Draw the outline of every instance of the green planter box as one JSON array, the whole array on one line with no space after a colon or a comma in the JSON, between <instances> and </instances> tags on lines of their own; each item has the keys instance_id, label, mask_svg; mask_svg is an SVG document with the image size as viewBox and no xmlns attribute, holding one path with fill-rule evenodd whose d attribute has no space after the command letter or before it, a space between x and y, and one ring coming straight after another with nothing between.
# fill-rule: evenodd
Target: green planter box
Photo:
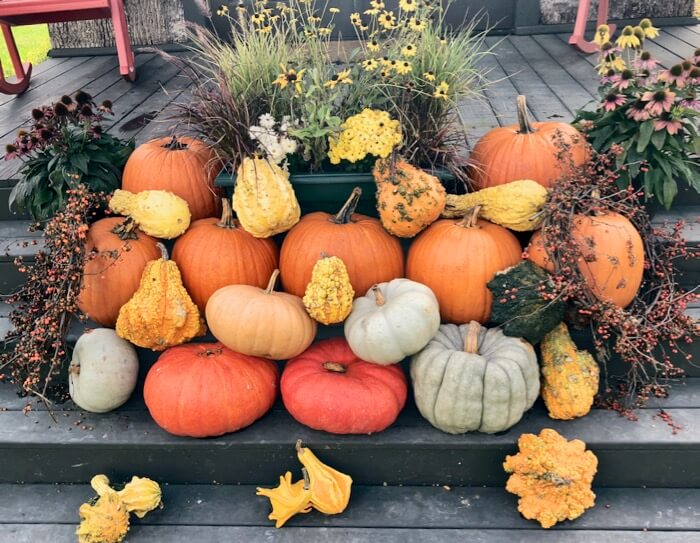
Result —
<instances>
[{"instance_id":1,"label":"green planter box","mask_svg":"<svg viewBox=\"0 0 700 543\"><path fill-rule=\"evenodd\" d=\"M319 173L317 174L298 174L289 176L293 186L303 214L318 211L333 213L338 212L345 202L354 188L359 186L362 190L362 196L356 212L367 215L377 217L376 203L376 185L371 173ZM217 177L215 185L226 189L228 194L232 194L235 183L235 175L224 172ZM436 175L443 180L449 180L453 177L448 172L437 172Z\"/></svg>"}]
</instances>

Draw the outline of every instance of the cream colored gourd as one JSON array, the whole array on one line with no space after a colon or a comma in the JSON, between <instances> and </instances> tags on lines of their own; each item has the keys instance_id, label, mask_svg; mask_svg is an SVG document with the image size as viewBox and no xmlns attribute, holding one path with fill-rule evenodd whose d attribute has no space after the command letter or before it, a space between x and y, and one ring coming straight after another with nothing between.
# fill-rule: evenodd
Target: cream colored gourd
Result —
<instances>
[{"instance_id":1,"label":"cream colored gourd","mask_svg":"<svg viewBox=\"0 0 700 543\"><path fill-rule=\"evenodd\" d=\"M446 218L456 218L463 217L472 207L481 206L479 217L514 231L529 231L536 230L541 224L543 216L541 212L547 200L548 191L543 185L531 180L518 180L505 184L487 188L464 195L447 195L447 201L442 216Z\"/></svg>"},{"instance_id":2,"label":"cream colored gourd","mask_svg":"<svg viewBox=\"0 0 700 543\"><path fill-rule=\"evenodd\" d=\"M139 364L136 351L130 343L119 337L113 329L97 328L82 334L76 343L69 369L69 394L76 405L87 412L104 413L120 407L129 399L137 383Z\"/></svg>"},{"instance_id":3,"label":"cream colored gourd","mask_svg":"<svg viewBox=\"0 0 700 543\"><path fill-rule=\"evenodd\" d=\"M252 158L245 157L238 169L235 188L232 201L232 205L243 228L255 237L264 238L287 231L299 221L301 213L299 205L287 172L266 159Z\"/></svg>"},{"instance_id":4,"label":"cream colored gourd","mask_svg":"<svg viewBox=\"0 0 700 543\"><path fill-rule=\"evenodd\" d=\"M440 325L440 315L438 301L431 289L420 283L406 279L396 279L373 286L364 296L354 300L352 312L345 322L345 336L353 353L363 360L383 365L394 364L422 349L436 333Z\"/></svg>"},{"instance_id":5,"label":"cream colored gourd","mask_svg":"<svg viewBox=\"0 0 700 543\"><path fill-rule=\"evenodd\" d=\"M183 234L190 225L191 216L187 202L182 198L170 192L162 190L148 190L135 194L128 191L117 189L113 194L109 203L109 208L117 214L129 216L134 220L143 232L151 236L163 239L173 239Z\"/></svg>"},{"instance_id":6,"label":"cream colored gourd","mask_svg":"<svg viewBox=\"0 0 700 543\"><path fill-rule=\"evenodd\" d=\"M415 400L420 413L434 426L447 433L459 434L471 431L490 433L505 431L519 421L524 413L531 408L538 396L540 387L539 368L534 350L530 344L519 338L506 337L499 329L488 329L474 322L459 326L451 324L442 325L436 335L424 349L412 358L411 369Z\"/></svg>"}]
</instances>

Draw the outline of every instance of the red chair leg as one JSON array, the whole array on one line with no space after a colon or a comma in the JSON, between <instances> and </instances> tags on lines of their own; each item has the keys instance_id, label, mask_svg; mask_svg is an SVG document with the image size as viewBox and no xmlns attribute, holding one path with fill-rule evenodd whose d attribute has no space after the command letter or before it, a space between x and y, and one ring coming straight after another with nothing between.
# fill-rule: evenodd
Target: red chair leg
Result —
<instances>
[{"instance_id":1,"label":"red chair leg","mask_svg":"<svg viewBox=\"0 0 700 543\"><path fill-rule=\"evenodd\" d=\"M130 40L123 2L123 0L112 0L111 5L112 19L115 35L115 39L118 55L120 67L120 72L124 78L130 81L134 81L136 77L135 60Z\"/></svg>"},{"instance_id":2,"label":"red chair leg","mask_svg":"<svg viewBox=\"0 0 700 543\"><path fill-rule=\"evenodd\" d=\"M599 46L593 41L586 40L584 36L590 7L590 0L579 0L577 15L573 33L569 38L568 43L584 53L590 54L600 51ZM607 24L609 0L600 0L597 16L597 25ZM610 34L613 34L615 30L615 25L610 25Z\"/></svg>"},{"instance_id":3,"label":"red chair leg","mask_svg":"<svg viewBox=\"0 0 700 543\"><path fill-rule=\"evenodd\" d=\"M0 92L6 94L11 94L15 95L23 93L28 88L32 71L32 67L31 63L22 63L11 28L5 24L0 24L9 54L16 76L16 81L11 82L6 80L0 63Z\"/></svg>"}]
</instances>

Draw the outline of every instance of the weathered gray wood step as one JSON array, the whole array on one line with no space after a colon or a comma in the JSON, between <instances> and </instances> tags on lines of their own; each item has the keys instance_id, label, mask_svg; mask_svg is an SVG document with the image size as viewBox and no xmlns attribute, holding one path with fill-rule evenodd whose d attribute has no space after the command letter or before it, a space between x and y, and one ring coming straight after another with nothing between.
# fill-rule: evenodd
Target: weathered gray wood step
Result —
<instances>
[{"instance_id":1,"label":"weathered gray wood step","mask_svg":"<svg viewBox=\"0 0 700 543\"><path fill-rule=\"evenodd\" d=\"M276 530L268 519L269 503L267 499L255 496L255 487L219 485L163 485L164 508L151 513L142 520L133 519L127 542L164 541L172 542L211 541L346 542L353 541L424 542L463 541L467 540L487 543L519 541L527 543L565 541L583 542L700 541L700 489L668 489L596 488L597 505L575 521L562 523L550 530L541 530L536 522L524 520L517 511L517 498L501 488L453 487L449 490L439 487L354 486L349 507L342 515L324 516L315 512L294 517L283 529ZM0 485L0 541L26 542L49 541L57 543L75 541L74 532L79 520L77 508L95 494L88 485ZM274 486L277 481L271 480L265 486Z\"/></svg>"}]
</instances>

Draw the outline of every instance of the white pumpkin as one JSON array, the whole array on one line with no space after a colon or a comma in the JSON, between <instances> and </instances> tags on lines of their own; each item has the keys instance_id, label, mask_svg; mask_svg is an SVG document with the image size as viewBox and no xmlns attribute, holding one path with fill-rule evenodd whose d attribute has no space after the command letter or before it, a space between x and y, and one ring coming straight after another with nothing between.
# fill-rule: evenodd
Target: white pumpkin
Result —
<instances>
[{"instance_id":1,"label":"white pumpkin","mask_svg":"<svg viewBox=\"0 0 700 543\"><path fill-rule=\"evenodd\" d=\"M351 313L345 322L344 330L346 339L354 354L363 360L383 365L394 364L419 351L432 339L440 325L439 305L436 297L430 288L422 284L406 279L395 279L374 286L363 296L354 301Z\"/></svg>"},{"instance_id":2,"label":"white pumpkin","mask_svg":"<svg viewBox=\"0 0 700 543\"><path fill-rule=\"evenodd\" d=\"M130 397L137 383L139 364L135 348L127 341L119 337L113 329L99 328L83 333L76 343L69 369L69 393L75 404L83 410L96 413L108 412L124 404Z\"/></svg>"}]
</instances>

